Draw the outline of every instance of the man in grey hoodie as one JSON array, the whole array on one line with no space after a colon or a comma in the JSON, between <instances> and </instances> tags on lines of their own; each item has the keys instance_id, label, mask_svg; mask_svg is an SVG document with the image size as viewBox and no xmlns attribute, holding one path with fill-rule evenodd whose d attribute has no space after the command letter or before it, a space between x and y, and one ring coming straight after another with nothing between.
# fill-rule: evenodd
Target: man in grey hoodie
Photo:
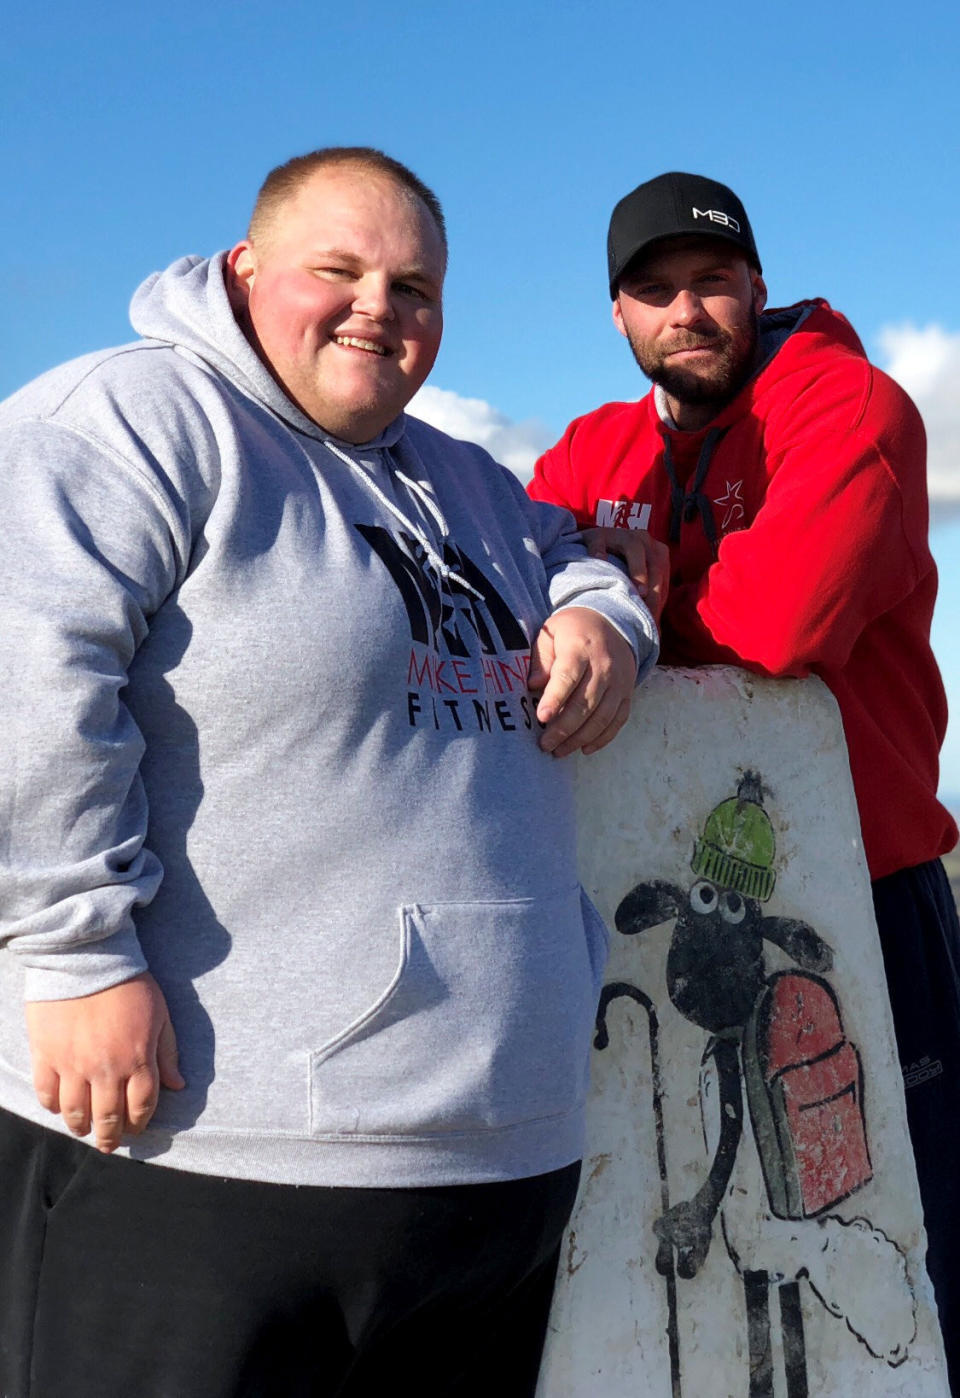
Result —
<instances>
[{"instance_id":1,"label":"man in grey hoodie","mask_svg":"<svg viewBox=\"0 0 960 1398\"><path fill-rule=\"evenodd\" d=\"M214 259L185 258L138 289L130 315L141 340L54 369L0 406L2 556L0 1075L3 1265L0 1269L0 1391L37 1398L207 1398L378 1393L387 1382L431 1395L532 1394L560 1239L577 1184L590 1034L606 949L606 931L576 882L568 753L601 748L624 723L634 682L656 659L653 620L621 572L587 556L567 512L535 502L483 452L403 415L439 349L446 234L437 199L405 168L372 150L335 148L293 161L267 177L246 239Z\"/></svg>"}]
</instances>

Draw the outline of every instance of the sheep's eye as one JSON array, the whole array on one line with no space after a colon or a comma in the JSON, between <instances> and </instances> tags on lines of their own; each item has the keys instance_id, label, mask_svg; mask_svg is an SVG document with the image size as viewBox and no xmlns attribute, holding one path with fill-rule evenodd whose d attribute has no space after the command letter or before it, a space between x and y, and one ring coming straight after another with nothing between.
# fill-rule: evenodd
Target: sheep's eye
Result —
<instances>
[{"instance_id":1,"label":"sheep's eye","mask_svg":"<svg viewBox=\"0 0 960 1398\"><path fill-rule=\"evenodd\" d=\"M746 913L746 905L743 899L737 892L727 890L720 899L720 911L722 919L726 922L733 924L738 924L743 921Z\"/></svg>"},{"instance_id":2,"label":"sheep's eye","mask_svg":"<svg viewBox=\"0 0 960 1398\"><path fill-rule=\"evenodd\" d=\"M716 909L718 901L718 893L716 887L704 879L694 884L690 891L689 898L690 907L694 912L702 915L712 913Z\"/></svg>"}]
</instances>

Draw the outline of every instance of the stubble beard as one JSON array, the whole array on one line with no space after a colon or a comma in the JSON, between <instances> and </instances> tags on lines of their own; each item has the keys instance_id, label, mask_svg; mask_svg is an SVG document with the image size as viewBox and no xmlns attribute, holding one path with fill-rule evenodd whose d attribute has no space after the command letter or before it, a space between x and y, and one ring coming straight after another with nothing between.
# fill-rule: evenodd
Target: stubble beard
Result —
<instances>
[{"instance_id":1,"label":"stubble beard","mask_svg":"<svg viewBox=\"0 0 960 1398\"><path fill-rule=\"evenodd\" d=\"M754 367L759 331L759 317L752 308L743 326L732 331L680 332L667 344L654 348L628 335L628 339L636 362L646 376L676 402L689 406L714 405L718 411L734 397L749 377ZM709 369L667 365L666 356L681 350L701 348L708 345L717 352Z\"/></svg>"}]
</instances>

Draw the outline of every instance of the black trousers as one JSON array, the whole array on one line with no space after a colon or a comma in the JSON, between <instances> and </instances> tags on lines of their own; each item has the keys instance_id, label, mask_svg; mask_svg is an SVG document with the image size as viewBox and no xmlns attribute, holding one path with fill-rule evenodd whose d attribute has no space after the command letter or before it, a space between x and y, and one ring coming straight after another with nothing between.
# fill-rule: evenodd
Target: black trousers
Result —
<instances>
[{"instance_id":1,"label":"black trousers","mask_svg":"<svg viewBox=\"0 0 960 1398\"><path fill-rule=\"evenodd\" d=\"M4 1398L379 1398L390 1391L430 1398L533 1398L563 1230L574 1203L580 1165L524 1180L471 1186L384 1190L307 1188L211 1178L99 1154L88 1145L0 1112L0 1391Z\"/></svg>"},{"instance_id":2,"label":"black trousers","mask_svg":"<svg viewBox=\"0 0 960 1398\"><path fill-rule=\"evenodd\" d=\"M874 902L904 1082L908 1121L915 1157L928 1241L927 1267L936 1294L953 1393L960 1396L960 929L951 890L939 859L883 878L873 884Z\"/></svg>"}]
</instances>

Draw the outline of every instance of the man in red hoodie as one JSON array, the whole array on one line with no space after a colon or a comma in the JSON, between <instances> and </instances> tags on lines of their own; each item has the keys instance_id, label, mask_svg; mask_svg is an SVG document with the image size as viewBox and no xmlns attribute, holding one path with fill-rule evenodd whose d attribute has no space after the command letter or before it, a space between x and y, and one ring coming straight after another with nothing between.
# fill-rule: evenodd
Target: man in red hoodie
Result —
<instances>
[{"instance_id":1,"label":"man in red hoodie","mask_svg":"<svg viewBox=\"0 0 960 1398\"><path fill-rule=\"evenodd\" d=\"M571 508L598 552L619 552L662 616L662 661L671 665L734 664L771 676L820 675L838 700L846 735L907 1092L907 1106L929 1239L928 1267L935 1286L955 1392L960 1389L960 1051L960 929L940 857L957 841L957 826L937 800L938 756L946 724L946 698L928 639L937 577L929 549L924 429L907 394L868 361L852 326L822 299L768 311L760 261L746 211L732 190L710 179L673 171L641 185L618 203L611 218L607 252L614 322L654 387L640 402L610 403L574 422L538 463L530 495Z\"/></svg>"}]
</instances>

